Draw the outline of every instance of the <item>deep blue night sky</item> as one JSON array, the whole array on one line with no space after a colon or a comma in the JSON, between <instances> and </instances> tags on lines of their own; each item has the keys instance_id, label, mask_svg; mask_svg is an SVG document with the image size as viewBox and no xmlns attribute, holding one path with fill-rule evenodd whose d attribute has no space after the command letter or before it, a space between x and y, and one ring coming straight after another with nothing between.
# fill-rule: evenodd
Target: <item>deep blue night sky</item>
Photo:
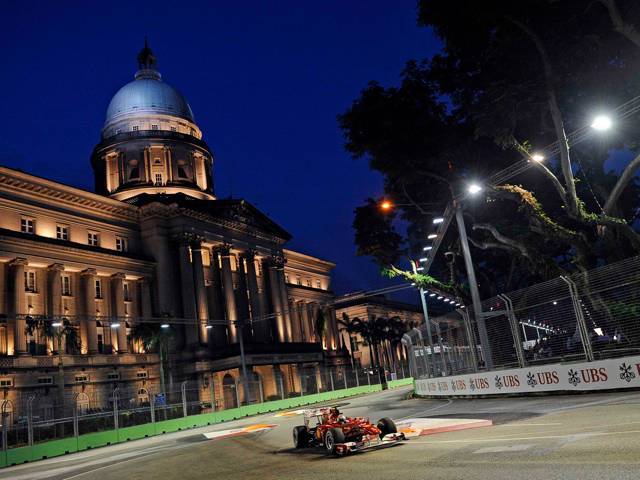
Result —
<instances>
[{"instance_id":1,"label":"deep blue night sky","mask_svg":"<svg viewBox=\"0 0 640 480\"><path fill-rule=\"evenodd\" d=\"M216 160L214 171L217 196L245 197L295 236L289 247L338 263L333 286L338 293L386 285L369 259L355 257L351 225L354 209L365 197L378 195L382 190L381 176L369 171L365 160L353 161L344 150L342 134L337 126L336 115L344 111L371 79L386 85L396 84L406 59L431 57L439 46L430 31L416 27L415 0L302 2L298 1L198 2L162 2L124 2L3 2L3 27L0 32L3 57L0 69L1 112L0 163L92 191L93 177L88 157L97 142L108 102L119 87L132 79L136 69L136 56L147 34L164 80L185 94Z\"/></svg>"}]
</instances>

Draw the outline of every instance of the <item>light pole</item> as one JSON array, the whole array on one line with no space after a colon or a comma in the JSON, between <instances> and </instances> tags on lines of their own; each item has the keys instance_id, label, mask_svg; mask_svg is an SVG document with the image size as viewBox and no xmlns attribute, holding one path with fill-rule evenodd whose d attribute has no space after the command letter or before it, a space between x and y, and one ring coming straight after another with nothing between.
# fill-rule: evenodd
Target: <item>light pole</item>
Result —
<instances>
[{"instance_id":1,"label":"light pole","mask_svg":"<svg viewBox=\"0 0 640 480\"><path fill-rule=\"evenodd\" d=\"M461 205L458 200L454 200L455 215L458 228L469 285L476 322L478 326L478 331L485 361L485 365L487 369L493 369L493 364L490 346L481 304L475 272L471 256ZM471 344L469 348L475 348Z\"/></svg>"},{"instance_id":2,"label":"light pole","mask_svg":"<svg viewBox=\"0 0 640 480\"><path fill-rule=\"evenodd\" d=\"M250 397L249 388L249 384L247 375L246 360L244 349L244 328L246 320L237 320L235 323L239 331L239 346L240 350L241 366L243 381L243 386L245 393L245 402L248 406Z\"/></svg>"},{"instance_id":3,"label":"light pole","mask_svg":"<svg viewBox=\"0 0 640 480\"><path fill-rule=\"evenodd\" d=\"M429 349L430 350L427 364L429 368L428 376L431 377L431 364L434 358L434 352L432 340L432 335L430 322L429 317L427 304L425 296L425 290L420 286L419 290L423 313L427 333ZM410 261L414 274L417 274L417 267L415 261Z\"/></svg>"}]
</instances>

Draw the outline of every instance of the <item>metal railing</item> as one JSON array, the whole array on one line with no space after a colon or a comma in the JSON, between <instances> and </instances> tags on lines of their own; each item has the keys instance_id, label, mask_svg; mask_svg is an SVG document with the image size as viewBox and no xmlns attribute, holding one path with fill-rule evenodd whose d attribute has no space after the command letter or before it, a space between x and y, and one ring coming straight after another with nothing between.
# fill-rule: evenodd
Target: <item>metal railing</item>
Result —
<instances>
[{"instance_id":1,"label":"metal railing","mask_svg":"<svg viewBox=\"0 0 640 480\"><path fill-rule=\"evenodd\" d=\"M410 377L408 364L398 363L380 372L370 368L353 368L349 366L309 368L291 368L281 374L260 375L256 372L251 372L249 382L226 375L222 381L213 381L213 375L205 376L203 381L171 379L165 392L159 390L159 385L125 386L123 381L115 381L100 388L81 386L75 391L66 388L63 397L58 397L57 387L52 385L21 394L18 400L0 400L0 418L2 438L2 450L32 445L42 442L82 436L89 433L113 430L229 409L272 401L376 384Z\"/></svg>"},{"instance_id":2,"label":"metal railing","mask_svg":"<svg viewBox=\"0 0 640 480\"><path fill-rule=\"evenodd\" d=\"M540 364L586 361L640 354L640 255L588 271L561 277L482 301L482 312L474 312L472 307L462 308L441 317L430 319L441 328L439 336L432 327L432 337L429 343L426 326L408 332L403 342L409 351L411 373L416 378L427 378L470 373L486 369L487 360L480 344L477 325L477 320L480 316L484 319L488 335L493 369L517 368Z\"/></svg>"}]
</instances>

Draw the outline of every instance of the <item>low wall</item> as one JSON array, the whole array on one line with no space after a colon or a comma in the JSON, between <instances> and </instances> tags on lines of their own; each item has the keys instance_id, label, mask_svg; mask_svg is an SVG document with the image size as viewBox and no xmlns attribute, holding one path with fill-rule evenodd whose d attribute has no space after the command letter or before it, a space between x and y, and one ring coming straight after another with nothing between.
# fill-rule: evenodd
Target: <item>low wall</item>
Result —
<instances>
[{"instance_id":1,"label":"low wall","mask_svg":"<svg viewBox=\"0 0 640 480\"><path fill-rule=\"evenodd\" d=\"M10 449L0 453L0 467L4 467L53 457L94 448L120 443L142 438L220 423L254 415L278 411L352 396L381 391L381 385L367 385L358 387L267 402L209 413L184 417L175 419L105 431L91 433L74 437L40 443L35 445ZM396 388L411 384L413 380L409 379L392 381L388 383L389 388Z\"/></svg>"},{"instance_id":2,"label":"low wall","mask_svg":"<svg viewBox=\"0 0 640 480\"><path fill-rule=\"evenodd\" d=\"M632 388L640 388L640 356L632 356L589 362L562 364L556 364L437 378L415 380L415 393L419 396L476 396L480 395L566 391L587 391Z\"/></svg>"}]
</instances>

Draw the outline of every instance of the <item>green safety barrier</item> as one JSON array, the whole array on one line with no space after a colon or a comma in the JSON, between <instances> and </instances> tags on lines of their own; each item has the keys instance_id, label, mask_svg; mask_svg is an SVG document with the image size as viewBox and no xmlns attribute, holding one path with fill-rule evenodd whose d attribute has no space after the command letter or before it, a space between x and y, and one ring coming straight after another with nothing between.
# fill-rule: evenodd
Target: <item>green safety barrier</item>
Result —
<instances>
[{"instance_id":1,"label":"green safety barrier","mask_svg":"<svg viewBox=\"0 0 640 480\"><path fill-rule=\"evenodd\" d=\"M13 448L0 453L0 467L10 466L105 446L183 430L211 425L255 415L285 410L307 405L358 395L377 392L382 390L381 385L366 385L357 387L272 401L209 413L195 415L116 429L85 434L75 437L49 441L29 446ZM388 388L397 388L413 384L412 378L388 382Z\"/></svg>"}]
</instances>

